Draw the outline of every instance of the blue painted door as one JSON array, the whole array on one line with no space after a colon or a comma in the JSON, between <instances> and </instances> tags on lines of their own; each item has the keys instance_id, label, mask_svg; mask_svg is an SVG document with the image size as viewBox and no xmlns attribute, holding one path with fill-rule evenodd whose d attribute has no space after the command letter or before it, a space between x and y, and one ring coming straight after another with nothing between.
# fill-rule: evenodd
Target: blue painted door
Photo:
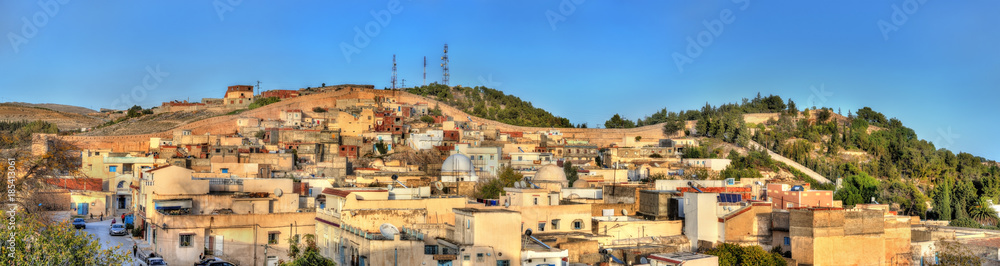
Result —
<instances>
[{"instance_id":1,"label":"blue painted door","mask_svg":"<svg viewBox=\"0 0 1000 266\"><path fill-rule=\"evenodd\" d=\"M78 215L84 215L88 214L88 209L89 205L86 203L78 203L78 205L77 209Z\"/></svg>"}]
</instances>

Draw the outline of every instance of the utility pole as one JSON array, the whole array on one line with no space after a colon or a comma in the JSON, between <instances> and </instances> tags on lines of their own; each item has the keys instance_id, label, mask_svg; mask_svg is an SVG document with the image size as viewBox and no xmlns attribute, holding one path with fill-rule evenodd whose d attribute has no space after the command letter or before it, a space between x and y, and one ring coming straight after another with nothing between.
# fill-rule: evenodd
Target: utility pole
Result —
<instances>
[{"instance_id":1,"label":"utility pole","mask_svg":"<svg viewBox=\"0 0 1000 266\"><path fill-rule=\"evenodd\" d=\"M252 94L255 96L257 96L257 92L261 91L260 90L260 82L258 79L257 84L256 91Z\"/></svg>"},{"instance_id":2,"label":"utility pole","mask_svg":"<svg viewBox=\"0 0 1000 266\"><path fill-rule=\"evenodd\" d=\"M423 86L426 86L426 69L427 63L426 56L424 56L423 59Z\"/></svg>"}]
</instances>

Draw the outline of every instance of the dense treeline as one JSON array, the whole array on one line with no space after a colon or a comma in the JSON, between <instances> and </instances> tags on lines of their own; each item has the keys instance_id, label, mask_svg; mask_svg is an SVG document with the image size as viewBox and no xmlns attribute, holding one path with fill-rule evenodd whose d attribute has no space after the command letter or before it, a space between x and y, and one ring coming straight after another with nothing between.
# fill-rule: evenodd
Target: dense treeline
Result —
<instances>
[{"instance_id":1,"label":"dense treeline","mask_svg":"<svg viewBox=\"0 0 1000 266\"><path fill-rule=\"evenodd\" d=\"M996 202L1000 196L1000 169L983 158L967 153L956 154L946 149L939 149L931 142L919 139L913 130L904 126L898 119L890 118L865 106L854 115L849 113L847 117L834 118L832 109L814 109L800 112L787 110L779 118L757 126L753 139L766 147L802 164L831 179L843 178L843 186L834 196L846 205L875 202L892 204L902 214L945 220L977 221L980 226L996 226L996 214L983 208L989 200ZM858 159L846 159L842 151L860 154ZM928 212L926 202L932 202L933 211Z\"/></svg>"},{"instance_id":2,"label":"dense treeline","mask_svg":"<svg viewBox=\"0 0 1000 266\"><path fill-rule=\"evenodd\" d=\"M58 127L54 124L40 120L38 121L14 121L10 122L6 121L0 121L0 148L11 148L22 145L31 141L31 135L34 133L44 133L55 134L59 132Z\"/></svg>"},{"instance_id":3,"label":"dense treeline","mask_svg":"<svg viewBox=\"0 0 1000 266\"><path fill-rule=\"evenodd\" d=\"M574 127L568 119L556 116L542 109L534 107L530 102L526 102L515 96L506 94L501 91L481 86L473 87L464 87L460 86L452 87L441 84L433 83L426 86L419 86L406 89L407 92L436 99L472 115L483 118L518 126L549 127Z\"/></svg>"},{"instance_id":4,"label":"dense treeline","mask_svg":"<svg viewBox=\"0 0 1000 266\"><path fill-rule=\"evenodd\" d=\"M964 152L956 154L946 149L939 149L931 142L919 139L914 131L895 118L889 118L867 106L845 116L829 108L807 108L801 111L791 99L784 101L781 97L772 95L762 98L759 94L756 98L718 106L707 104L699 110L669 112L665 109L632 122L616 114L606 123L623 127L648 125L676 120L697 120L695 128L686 134L718 139L743 146L751 139L772 150L834 180L842 177L842 186L834 196L848 205L877 202L890 204L901 213L942 220L954 220L958 225L996 226L998 220L996 213L985 207L991 202L1000 203L1000 170L996 163ZM741 177L756 176L753 171L774 168L788 168L777 162L770 166L764 158L752 153L747 156L736 156L731 167L722 173L723 177ZM741 116L748 113L779 113L779 117L761 124L747 125ZM705 150L689 149L685 156L715 157L718 155ZM933 204L933 211L928 211L927 202ZM798 173L799 178L806 179L805 175ZM849 151L853 157L842 154Z\"/></svg>"}]
</instances>

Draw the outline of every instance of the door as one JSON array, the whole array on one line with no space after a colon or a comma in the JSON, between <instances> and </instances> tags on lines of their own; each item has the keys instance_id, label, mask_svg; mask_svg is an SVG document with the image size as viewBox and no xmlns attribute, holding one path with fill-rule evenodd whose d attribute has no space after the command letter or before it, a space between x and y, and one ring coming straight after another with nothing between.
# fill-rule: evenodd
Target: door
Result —
<instances>
[{"instance_id":1,"label":"door","mask_svg":"<svg viewBox=\"0 0 1000 266\"><path fill-rule=\"evenodd\" d=\"M84 203L78 203L77 208L78 215L84 215L88 214L87 210L88 204Z\"/></svg>"},{"instance_id":2,"label":"door","mask_svg":"<svg viewBox=\"0 0 1000 266\"><path fill-rule=\"evenodd\" d=\"M438 261L438 266L452 266L452 261Z\"/></svg>"},{"instance_id":3,"label":"door","mask_svg":"<svg viewBox=\"0 0 1000 266\"><path fill-rule=\"evenodd\" d=\"M224 236L220 235L216 235L215 237L214 235L214 242L215 240L213 254L215 254L215 256L220 256L224 254L224 244L223 246L224 240Z\"/></svg>"}]
</instances>

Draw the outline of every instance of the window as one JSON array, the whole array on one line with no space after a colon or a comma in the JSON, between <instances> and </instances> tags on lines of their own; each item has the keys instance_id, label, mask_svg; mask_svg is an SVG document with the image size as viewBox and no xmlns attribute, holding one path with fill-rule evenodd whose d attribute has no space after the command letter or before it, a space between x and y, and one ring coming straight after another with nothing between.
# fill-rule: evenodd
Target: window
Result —
<instances>
[{"instance_id":1,"label":"window","mask_svg":"<svg viewBox=\"0 0 1000 266\"><path fill-rule=\"evenodd\" d=\"M463 255L463 260L465 261L469 261L470 259L470 255Z\"/></svg>"},{"instance_id":2,"label":"window","mask_svg":"<svg viewBox=\"0 0 1000 266\"><path fill-rule=\"evenodd\" d=\"M268 244L278 244L279 232L269 232L268 235Z\"/></svg>"},{"instance_id":3,"label":"window","mask_svg":"<svg viewBox=\"0 0 1000 266\"><path fill-rule=\"evenodd\" d=\"M221 168L221 173L229 173L229 169L227 168Z\"/></svg>"},{"instance_id":4,"label":"window","mask_svg":"<svg viewBox=\"0 0 1000 266\"><path fill-rule=\"evenodd\" d=\"M559 228L560 219L554 219L552 220L551 221L551 226L552 230L558 230Z\"/></svg>"},{"instance_id":5,"label":"window","mask_svg":"<svg viewBox=\"0 0 1000 266\"><path fill-rule=\"evenodd\" d=\"M533 197L534 205L538 205L538 199L536 196L534 199Z\"/></svg>"},{"instance_id":6,"label":"window","mask_svg":"<svg viewBox=\"0 0 1000 266\"><path fill-rule=\"evenodd\" d=\"M573 221L573 229L574 229L578 230L583 229L583 221L578 219L578 220Z\"/></svg>"},{"instance_id":7,"label":"window","mask_svg":"<svg viewBox=\"0 0 1000 266\"><path fill-rule=\"evenodd\" d=\"M518 161L522 161L522 156L518 156L517 159Z\"/></svg>"},{"instance_id":8,"label":"window","mask_svg":"<svg viewBox=\"0 0 1000 266\"><path fill-rule=\"evenodd\" d=\"M425 245L425 247L424 251L425 255L436 255L438 252L438 246L436 245Z\"/></svg>"},{"instance_id":9,"label":"window","mask_svg":"<svg viewBox=\"0 0 1000 266\"><path fill-rule=\"evenodd\" d=\"M109 166L109 172L117 172L117 166Z\"/></svg>"},{"instance_id":10,"label":"window","mask_svg":"<svg viewBox=\"0 0 1000 266\"><path fill-rule=\"evenodd\" d=\"M539 223L538 224L538 231L540 232L544 231L546 223L545 222L541 222Z\"/></svg>"},{"instance_id":11,"label":"window","mask_svg":"<svg viewBox=\"0 0 1000 266\"><path fill-rule=\"evenodd\" d=\"M508 260L497 260L497 266L510 266L510 261Z\"/></svg>"},{"instance_id":12,"label":"window","mask_svg":"<svg viewBox=\"0 0 1000 266\"><path fill-rule=\"evenodd\" d=\"M790 245L790 237L784 237L784 245Z\"/></svg>"},{"instance_id":13,"label":"window","mask_svg":"<svg viewBox=\"0 0 1000 266\"><path fill-rule=\"evenodd\" d=\"M190 234L181 234L180 236L179 234L179 239L180 247L192 247L192 235Z\"/></svg>"}]
</instances>

